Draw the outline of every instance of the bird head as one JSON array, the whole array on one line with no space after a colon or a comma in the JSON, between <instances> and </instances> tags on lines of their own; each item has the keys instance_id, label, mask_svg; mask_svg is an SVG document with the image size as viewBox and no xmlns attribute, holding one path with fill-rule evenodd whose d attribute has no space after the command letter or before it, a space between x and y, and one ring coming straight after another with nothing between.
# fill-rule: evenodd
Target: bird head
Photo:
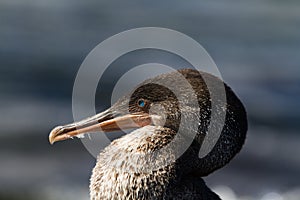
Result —
<instances>
[{"instance_id":1,"label":"bird head","mask_svg":"<svg viewBox=\"0 0 300 200\"><path fill-rule=\"evenodd\" d=\"M163 147L174 139L174 133L178 133L191 141L189 151L195 161L192 164L197 171L197 175L204 176L222 167L230 161L241 149L245 140L247 129L247 121L246 112L242 103L234 93L223 81L216 77L206 73L190 69L184 69L174 72L160 75L154 78L146 80L130 93L122 97L113 105L108 109L100 113L81 121L57 127L53 129L49 135L49 140L52 145L55 142L68 139L81 134L98 131L109 132L130 129L141 129L149 125L165 129L164 134L169 134L172 136L162 142L158 141ZM207 155L202 158L198 158L198 153L205 138L212 147ZM221 135L207 137L209 127L217 133L220 129ZM215 113L214 118L212 117L213 108ZM222 122L222 116L222 112L225 119ZM213 86L209 90L208 85Z\"/></svg>"},{"instance_id":2,"label":"bird head","mask_svg":"<svg viewBox=\"0 0 300 200\"><path fill-rule=\"evenodd\" d=\"M180 81L176 84L173 76L168 75L163 77L159 76L153 79L147 80L141 84L132 92L122 97L113 105L108 109L96 115L77 122L57 127L52 130L49 136L50 143L52 144L58 141L64 140L87 133L97 131L110 132L131 129L137 129L148 125L159 126L172 129L172 130L177 131L179 127L182 112L188 113L191 109L186 110L187 106L179 105L187 102L180 102L176 95L172 90L162 84L156 83L162 80L164 83L169 82L174 86L180 88L176 93L187 93L187 89L179 85ZM189 94L186 94L184 101L188 101Z\"/></svg>"}]
</instances>

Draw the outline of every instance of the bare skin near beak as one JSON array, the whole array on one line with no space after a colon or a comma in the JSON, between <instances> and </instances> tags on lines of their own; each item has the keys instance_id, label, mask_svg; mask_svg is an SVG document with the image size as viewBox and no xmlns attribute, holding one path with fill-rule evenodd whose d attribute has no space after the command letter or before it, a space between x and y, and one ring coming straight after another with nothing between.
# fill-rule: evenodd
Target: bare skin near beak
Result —
<instances>
[{"instance_id":1,"label":"bare skin near beak","mask_svg":"<svg viewBox=\"0 0 300 200\"><path fill-rule=\"evenodd\" d=\"M142 113L128 114L118 117L114 118L110 115L108 111L104 112L78 122L62 126L55 127L49 134L49 143L53 144L58 141L66 140L80 134L85 134L85 133L98 131L109 132L117 131L123 129L139 128L151 124L151 119L150 115L146 113Z\"/></svg>"}]
</instances>

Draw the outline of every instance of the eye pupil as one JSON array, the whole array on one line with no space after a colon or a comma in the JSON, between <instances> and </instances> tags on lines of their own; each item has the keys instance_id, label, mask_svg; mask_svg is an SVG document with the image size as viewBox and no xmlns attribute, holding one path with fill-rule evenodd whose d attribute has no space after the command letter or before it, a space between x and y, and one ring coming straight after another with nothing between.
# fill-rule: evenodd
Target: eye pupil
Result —
<instances>
[{"instance_id":1,"label":"eye pupil","mask_svg":"<svg viewBox=\"0 0 300 200\"><path fill-rule=\"evenodd\" d=\"M144 107L145 105L145 101L144 100L140 100L139 99L138 104L140 107Z\"/></svg>"}]
</instances>

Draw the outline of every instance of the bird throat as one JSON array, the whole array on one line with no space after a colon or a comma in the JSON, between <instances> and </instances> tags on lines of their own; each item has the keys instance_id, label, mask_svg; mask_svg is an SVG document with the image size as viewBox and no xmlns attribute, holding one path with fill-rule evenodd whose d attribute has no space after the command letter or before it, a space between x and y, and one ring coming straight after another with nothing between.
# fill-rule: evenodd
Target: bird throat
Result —
<instances>
[{"instance_id":1,"label":"bird throat","mask_svg":"<svg viewBox=\"0 0 300 200\"><path fill-rule=\"evenodd\" d=\"M100 153L95 167L92 174L90 188L91 194L91 199L161 199L169 184L175 176L175 163L164 165L166 163L166 159L174 159L174 154L171 152L162 152L165 155L153 156L153 152L161 148L170 142L176 134L171 129L155 126L146 126L136 130L114 141ZM154 164L158 162L158 166Z\"/></svg>"}]
</instances>

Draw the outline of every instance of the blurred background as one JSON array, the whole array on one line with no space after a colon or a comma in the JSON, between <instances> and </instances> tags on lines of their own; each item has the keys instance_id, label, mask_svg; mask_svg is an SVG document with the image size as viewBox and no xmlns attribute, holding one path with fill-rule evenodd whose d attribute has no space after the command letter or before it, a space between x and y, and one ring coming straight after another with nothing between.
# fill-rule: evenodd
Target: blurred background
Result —
<instances>
[{"instance_id":1,"label":"blurred background","mask_svg":"<svg viewBox=\"0 0 300 200\"><path fill-rule=\"evenodd\" d=\"M131 0L126 2L113 0L108 1L92 0L0 0L0 166L0 199L7 200L27 199L64 200L89 200L88 191L89 179L95 160L78 139L58 143L52 146L48 143L48 132L56 125L72 122L72 90L77 71L85 57L98 43L115 34L135 27L155 26L173 29L184 33L201 43L214 59L224 79L234 90L244 103L247 109L250 123L247 141L242 151L229 165L205 178L206 182L225 200L299 200L300 193L300 95L300 1L294 0L280 1L276 0L226 1L217 0L191 1L170 0L160 1ZM149 62L159 62L179 68L181 63L176 56L164 52L154 51L132 52L124 56L112 64L102 82L104 89L97 93L97 109L101 110L109 106L111 90L120 73L138 64Z\"/></svg>"}]
</instances>

